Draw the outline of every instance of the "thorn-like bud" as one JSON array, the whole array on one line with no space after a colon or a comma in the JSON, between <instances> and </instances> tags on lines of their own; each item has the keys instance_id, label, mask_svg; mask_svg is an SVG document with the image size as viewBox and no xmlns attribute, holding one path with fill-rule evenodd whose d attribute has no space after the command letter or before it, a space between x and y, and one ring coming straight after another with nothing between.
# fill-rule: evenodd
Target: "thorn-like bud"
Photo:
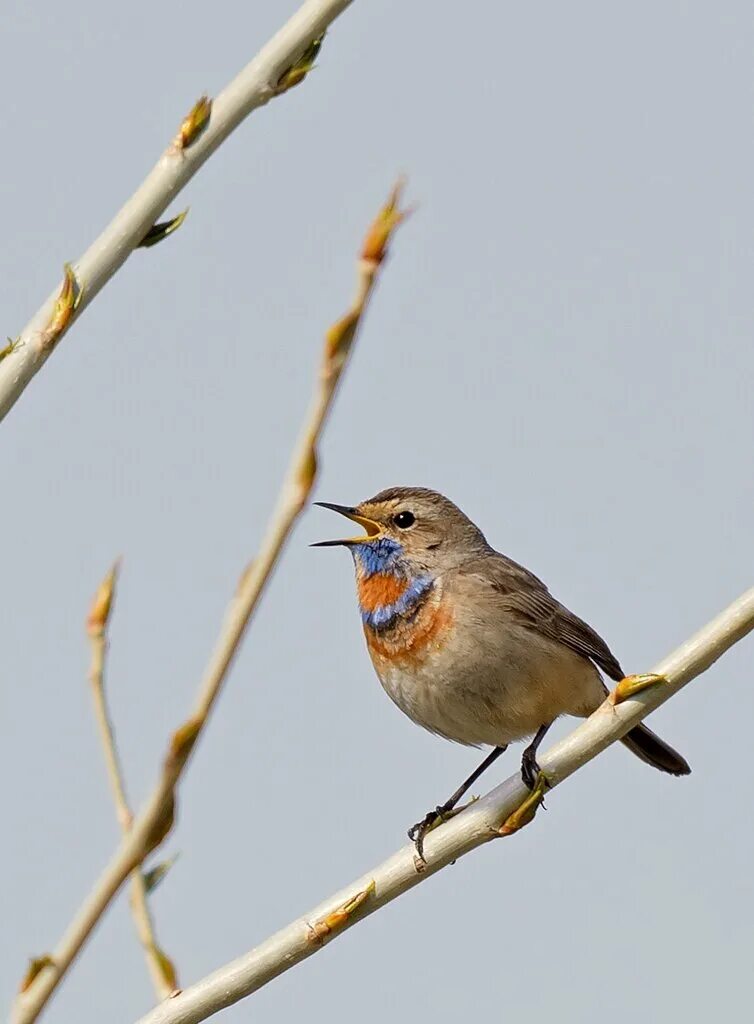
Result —
<instances>
[{"instance_id":1,"label":"thorn-like bud","mask_svg":"<svg viewBox=\"0 0 754 1024\"><path fill-rule=\"evenodd\" d=\"M238 597L244 589L254 569L255 561L253 558L244 568L241 573L238 580L235 593L235 597Z\"/></svg>"},{"instance_id":2,"label":"thorn-like bud","mask_svg":"<svg viewBox=\"0 0 754 1024\"><path fill-rule=\"evenodd\" d=\"M175 863L179 855L177 852L174 856L157 864L149 870L144 871L143 876L146 890L148 894L152 893L161 883Z\"/></svg>"},{"instance_id":3,"label":"thorn-like bud","mask_svg":"<svg viewBox=\"0 0 754 1024\"><path fill-rule=\"evenodd\" d=\"M155 245L162 241L177 230L183 223L190 209L186 209L173 218L169 220L157 223L152 226L138 245L137 248L142 247L147 248Z\"/></svg>"},{"instance_id":4,"label":"thorn-like bud","mask_svg":"<svg viewBox=\"0 0 754 1024\"><path fill-rule=\"evenodd\" d=\"M360 316L358 311L352 310L332 325L326 333L326 339L325 356L329 370L339 370L347 356L353 341Z\"/></svg>"},{"instance_id":5,"label":"thorn-like bud","mask_svg":"<svg viewBox=\"0 0 754 1024\"><path fill-rule=\"evenodd\" d=\"M172 771L180 771L189 756L203 724L203 718L195 717L189 719L173 733L165 764Z\"/></svg>"},{"instance_id":6,"label":"thorn-like bud","mask_svg":"<svg viewBox=\"0 0 754 1024\"><path fill-rule=\"evenodd\" d=\"M388 243L397 226L401 223L413 212L413 208L399 210L399 205L405 185L404 179L399 179L393 189L386 203L380 211L370 227L363 244L361 255L362 259L373 263L380 264L386 256Z\"/></svg>"},{"instance_id":7,"label":"thorn-like bud","mask_svg":"<svg viewBox=\"0 0 754 1024\"><path fill-rule=\"evenodd\" d=\"M348 900L338 908L309 927L308 940L313 943L321 944L328 935L342 927L355 912L376 890L376 882L372 879L367 887Z\"/></svg>"},{"instance_id":8,"label":"thorn-like bud","mask_svg":"<svg viewBox=\"0 0 754 1024\"><path fill-rule=\"evenodd\" d=\"M172 829L175 821L175 809L176 809L174 793L171 793L168 798L164 807L146 839L142 855L140 860L144 859L162 843Z\"/></svg>"},{"instance_id":9,"label":"thorn-like bud","mask_svg":"<svg viewBox=\"0 0 754 1024\"><path fill-rule=\"evenodd\" d=\"M326 33L324 31L320 36L316 37L306 48L296 62L284 71L279 78L275 86L274 95L279 96L302 82L314 67Z\"/></svg>"},{"instance_id":10,"label":"thorn-like bud","mask_svg":"<svg viewBox=\"0 0 754 1024\"><path fill-rule=\"evenodd\" d=\"M298 471L298 482L299 486L305 494L308 494L312 487L317 474L317 455L313 446L306 452Z\"/></svg>"},{"instance_id":11,"label":"thorn-like bud","mask_svg":"<svg viewBox=\"0 0 754 1024\"><path fill-rule=\"evenodd\" d=\"M41 971L48 967L55 967L55 963L53 959L48 953L39 957L30 959L29 964L19 987L19 992L26 992L31 986Z\"/></svg>"},{"instance_id":12,"label":"thorn-like bud","mask_svg":"<svg viewBox=\"0 0 754 1024\"><path fill-rule=\"evenodd\" d=\"M116 584L120 567L120 558L114 564L100 584L94 597L87 618L87 631L90 637L102 636L106 630L112 610Z\"/></svg>"},{"instance_id":13,"label":"thorn-like bud","mask_svg":"<svg viewBox=\"0 0 754 1024\"><path fill-rule=\"evenodd\" d=\"M547 777L544 772L540 771L534 788L516 810L512 812L499 828L499 835L506 836L513 834L530 823L534 818L540 806L544 807L544 795L549 785Z\"/></svg>"},{"instance_id":14,"label":"thorn-like bud","mask_svg":"<svg viewBox=\"0 0 754 1024\"><path fill-rule=\"evenodd\" d=\"M609 703L615 706L649 687L656 685L666 684L668 681L664 676L653 673L629 675L619 682L608 697Z\"/></svg>"},{"instance_id":15,"label":"thorn-like bud","mask_svg":"<svg viewBox=\"0 0 754 1024\"><path fill-rule=\"evenodd\" d=\"M43 351L48 351L53 347L70 324L72 318L80 302L83 292L83 288L77 280L71 265L67 262L64 266L64 279L49 322L40 337L40 346Z\"/></svg>"},{"instance_id":16,"label":"thorn-like bud","mask_svg":"<svg viewBox=\"0 0 754 1024\"><path fill-rule=\"evenodd\" d=\"M8 336L6 344L0 351L0 362L10 355L23 345L20 336L14 339L9 337Z\"/></svg>"},{"instance_id":17,"label":"thorn-like bud","mask_svg":"<svg viewBox=\"0 0 754 1024\"><path fill-rule=\"evenodd\" d=\"M180 989L175 966L173 962L161 948L154 943L151 948L166 986L170 991L170 997L179 993Z\"/></svg>"},{"instance_id":18,"label":"thorn-like bud","mask_svg":"<svg viewBox=\"0 0 754 1024\"><path fill-rule=\"evenodd\" d=\"M212 105L212 100L203 94L182 122L174 142L175 149L184 150L194 143L207 126L211 115Z\"/></svg>"}]
</instances>

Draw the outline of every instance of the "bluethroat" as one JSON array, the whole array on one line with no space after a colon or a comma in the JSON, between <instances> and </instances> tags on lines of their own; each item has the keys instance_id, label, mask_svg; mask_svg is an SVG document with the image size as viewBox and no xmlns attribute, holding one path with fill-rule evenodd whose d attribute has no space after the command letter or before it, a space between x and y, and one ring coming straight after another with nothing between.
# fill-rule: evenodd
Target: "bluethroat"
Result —
<instances>
[{"instance_id":1,"label":"bluethroat","mask_svg":"<svg viewBox=\"0 0 754 1024\"><path fill-rule=\"evenodd\" d=\"M360 610L368 651L383 688L400 709L419 725L443 737L466 745L492 745L492 752L452 796L408 831L421 857L423 837L432 825L449 814L475 781L513 741L534 737L522 755L521 774L529 789L534 787L539 771L536 752L549 727L561 715L588 717L605 699L607 692L600 671L616 681L625 677L620 665L598 633L551 596L545 584L527 569L490 547L480 529L449 499L432 490L415 487L390 488L354 507L318 502L362 526L363 536L324 542L317 546L346 545L353 557ZM686 760L642 723L625 734L621 742L643 761L674 776L691 772Z\"/></svg>"}]
</instances>

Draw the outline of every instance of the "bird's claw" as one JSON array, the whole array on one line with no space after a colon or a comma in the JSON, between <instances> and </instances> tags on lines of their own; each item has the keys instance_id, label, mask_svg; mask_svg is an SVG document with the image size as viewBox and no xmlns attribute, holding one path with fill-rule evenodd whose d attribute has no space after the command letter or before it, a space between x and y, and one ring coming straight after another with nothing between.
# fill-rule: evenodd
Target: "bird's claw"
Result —
<instances>
[{"instance_id":1,"label":"bird's claw","mask_svg":"<svg viewBox=\"0 0 754 1024\"><path fill-rule=\"evenodd\" d=\"M428 812L423 819L412 826L408 831L408 837L414 843L419 859L423 862L425 858L423 854L423 842L426 835L443 823L447 821L475 802L479 798L474 796L466 803L457 807L448 803L438 806L433 810Z\"/></svg>"},{"instance_id":2,"label":"bird's claw","mask_svg":"<svg viewBox=\"0 0 754 1024\"><path fill-rule=\"evenodd\" d=\"M419 859L424 862L423 844L425 836L431 831L448 819L451 808L443 806L438 806L433 810L427 812L423 819L412 826L408 831L408 837L414 843Z\"/></svg>"},{"instance_id":3,"label":"bird's claw","mask_svg":"<svg viewBox=\"0 0 754 1024\"><path fill-rule=\"evenodd\" d=\"M536 752L527 749L523 752L521 764L521 776L524 783L530 791L534 791L537 785L538 778L540 774L540 768L536 758Z\"/></svg>"}]
</instances>

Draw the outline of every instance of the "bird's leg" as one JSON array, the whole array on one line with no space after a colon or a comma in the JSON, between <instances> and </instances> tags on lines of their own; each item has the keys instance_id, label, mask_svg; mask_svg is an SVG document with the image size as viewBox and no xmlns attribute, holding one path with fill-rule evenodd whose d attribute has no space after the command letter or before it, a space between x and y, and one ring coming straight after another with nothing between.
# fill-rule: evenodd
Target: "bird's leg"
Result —
<instances>
[{"instance_id":1,"label":"bird's leg","mask_svg":"<svg viewBox=\"0 0 754 1024\"><path fill-rule=\"evenodd\" d=\"M422 820L411 827L408 831L408 836L415 844L418 856L423 860L423 840L427 833L438 824L447 819L459 801L476 781L494 762L507 749L507 745L495 747L485 759L451 796L443 804L428 812Z\"/></svg>"},{"instance_id":2,"label":"bird's leg","mask_svg":"<svg viewBox=\"0 0 754 1024\"><path fill-rule=\"evenodd\" d=\"M523 752L521 766L521 773L523 781L528 788L533 791L536 786L538 777L540 773L540 768L536 758L538 749L544 737L553 723L550 723L540 726L531 742Z\"/></svg>"}]
</instances>

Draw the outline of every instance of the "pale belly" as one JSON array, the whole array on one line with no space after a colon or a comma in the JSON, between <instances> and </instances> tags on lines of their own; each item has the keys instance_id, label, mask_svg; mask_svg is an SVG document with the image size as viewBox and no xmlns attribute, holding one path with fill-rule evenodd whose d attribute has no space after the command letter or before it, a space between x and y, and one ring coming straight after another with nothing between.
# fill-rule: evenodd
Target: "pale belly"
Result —
<instances>
[{"instance_id":1,"label":"pale belly","mask_svg":"<svg viewBox=\"0 0 754 1024\"><path fill-rule=\"evenodd\" d=\"M601 678L592 664L569 649L525 630L514 628L495 638L494 647L455 629L421 648L395 645L367 635L369 653L383 687L395 704L417 724L450 740L471 745L502 745L534 735L538 728L565 714L587 716L601 703L605 695Z\"/></svg>"}]
</instances>

